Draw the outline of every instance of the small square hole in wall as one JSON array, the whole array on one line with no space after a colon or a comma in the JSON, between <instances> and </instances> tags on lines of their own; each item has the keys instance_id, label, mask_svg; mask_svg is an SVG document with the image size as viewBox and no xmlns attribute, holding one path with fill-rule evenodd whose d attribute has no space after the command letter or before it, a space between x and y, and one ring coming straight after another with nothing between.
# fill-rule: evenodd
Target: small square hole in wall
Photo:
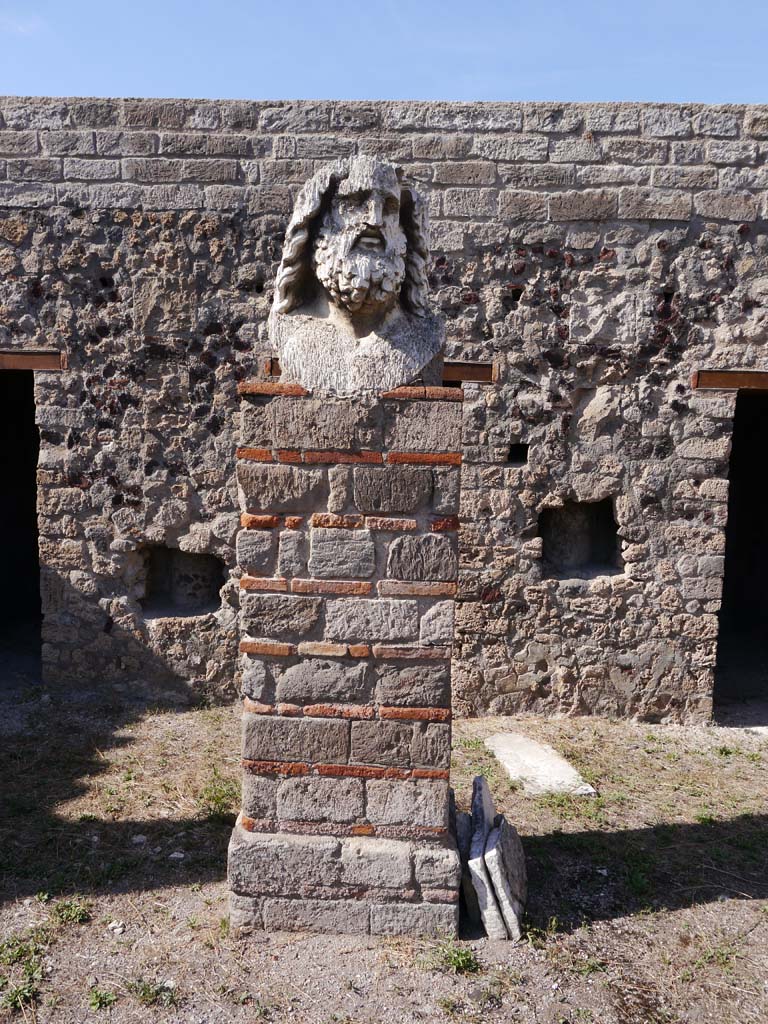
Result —
<instances>
[{"instance_id":1,"label":"small square hole in wall","mask_svg":"<svg viewBox=\"0 0 768 1024\"><path fill-rule=\"evenodd\" d=\"M508 462L513 465L522 465L528 462L529 445L525 443L521 443L517 442L510 445L508 456Z\"/></svg>"},{"instance_id":2,"label":"small square hole in wall","mask_svg":"<svg viewBox=\"0 0 768 1024\"><path fill-rule=\"evenodd\" d=\"M162 546L152 546L144 549L145 581L145 596L141 603L147 617L175 617L199 615L218 610L220 603L219 593L225 581L225 568L223 562L215 556L207 554L194 554Z\"/></svg>"},{"instance_id":3,"label":"small square hole in wall","mask_svg":"<svg viewBox=\"0 0 768 1024\"><path fill-rule=\"evenodd\" d=\"M543 510L539 517L539 533L543 542L543 561L546 575L557 577L591 578L596 576L620 573L622 569L619 541L612 500L608 498L598 502L567 502L562 507Z\"/></svg>"}]
</instances>

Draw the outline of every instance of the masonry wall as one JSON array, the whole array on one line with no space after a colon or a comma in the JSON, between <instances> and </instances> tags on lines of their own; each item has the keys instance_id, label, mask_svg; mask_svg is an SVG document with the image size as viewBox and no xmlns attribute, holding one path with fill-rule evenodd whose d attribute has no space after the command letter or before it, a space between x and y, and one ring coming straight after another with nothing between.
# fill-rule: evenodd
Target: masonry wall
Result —
<instances>
[{"instance_id":1,"label":"masonry wall","mask_svg":"<svg viewBox=\"0 0 768 1024\"><path fill-rule=\"evenodd\" d=\"M454 694L459 712L558 711L703 718L709 713L723 565L732 397L690 390L690 373L701 368L766 368L768 108L594 105L378 103L260 103L115 100L40 100L0 99L0 349L66 349L69 370L35 375L41 437L40 513L46 675L51 679L174 677L213 687L229 687L236 673L234 424L237 380L267 376L269 351L264 328L284 230L296 190L319 163L354 152L374 152L399 163L429 198L433 227L431 274L434 302L447 319L448 358L494 361L496 384L465 386L461 561L454 653ZM194 617L147 618L141 605L143 552L154 543L217 556L231 573L218 610ZM539 525L544 508L609 499L619 532L619 563L612 572L557 573L545 563ZM510 445L528 444L527 461L510 460Z\"/></svg>"}]
</instances>

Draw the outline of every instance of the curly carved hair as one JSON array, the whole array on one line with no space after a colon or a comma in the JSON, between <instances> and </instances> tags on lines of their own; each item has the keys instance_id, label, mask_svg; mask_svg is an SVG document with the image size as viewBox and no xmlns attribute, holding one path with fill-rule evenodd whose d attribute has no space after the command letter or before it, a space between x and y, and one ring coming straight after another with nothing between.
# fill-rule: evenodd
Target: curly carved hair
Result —
<instances>
[{"instance_id":1,"label":"curly carved hair","mask_svg":"<svg viewBox=\"0 0 768 1024\"><path fill-rule=\"evenodd\" d=\"M280 313L288 313L301 304L303 288L312 276L311 247L317 221L322 213L328 208L340 182L349 177L353 164L360 161L373 162L371 157L354 157L321 167L305 184L300 191L286 232L281 263L277 273L273 309ZM401 186L400 220L407 240L405 279L401 289L401 302L412 314L425 317L429 314L427 273L426 268L429 247L427 211L424 202L415 190L407 186ZM401 172L399 168L394 168L399 180Z\"/></svg>"}]
</instances>

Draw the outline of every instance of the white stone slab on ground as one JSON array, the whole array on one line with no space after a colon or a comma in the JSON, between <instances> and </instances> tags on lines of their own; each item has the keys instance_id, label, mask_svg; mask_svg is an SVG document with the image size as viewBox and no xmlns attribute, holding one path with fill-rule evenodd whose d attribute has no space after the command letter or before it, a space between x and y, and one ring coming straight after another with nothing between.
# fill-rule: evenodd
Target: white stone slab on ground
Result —
<instances>
[{"instance_id":1,"label":"white stone slab on ground","mask_svg":"<svg viewBox=\"0 0 768 1024\"><path fill-rule=\"evenodd\" d=\"M522 937L522 919L527 893L527 876L524 853L520 838L515 828L507 822L503 815L498 815L496 819L498 824L489 832L484 858L502 916L511 939L517 941Z\"/></svg>"},{"instance_id":2,"label":"white stone slab on ground","mask_svg":"<svg viewBox=\"0 0 768 1024\"><path fill-rule=\"evenodd\" d=\"M511 779L520 785L525 794L538 795L549 793L565 793L574 795L595 796L596 792L566 760L551 747L518 733L505 732L486 737L485 744L496 756Z\"/></svg>"},{"instance_id":3,"label":"white stone slab on ground","mask_svg":"<svg viewBox=\"0 0 768 1024\"><path fill-rule=\"evenodd\" d=\"M488 836L494 825L495 809L489 787L484 777L479 776L474 779L472 801L472 818L473 830L468 867L477 898L484 927L489 938L497 940L508 940L508 934L484 859L484 855Z\"/></svg>"}]
</instances>

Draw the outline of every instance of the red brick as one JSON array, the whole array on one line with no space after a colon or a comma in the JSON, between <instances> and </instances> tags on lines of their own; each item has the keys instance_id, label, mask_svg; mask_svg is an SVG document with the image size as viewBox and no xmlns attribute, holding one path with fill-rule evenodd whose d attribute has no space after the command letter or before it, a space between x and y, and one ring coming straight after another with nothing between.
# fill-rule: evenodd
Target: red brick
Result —
<instances>
[{"instance_id":1,"label":"red brick","mask_svg":"<svg viewBox=\"0 0 768 1024\"><path fill-rule=\"evenodd\" d=\"M376 831L373 825L367 824L360 824L352 826L350 834L354 836L372 836L376 834Z\"/></svg>"},{"instance_id":2,"label":"red brick","mask_svg":"<svg viewBox=\"0 0 768 1024\"><path fill-rule=\"evenodd\" d=\"M327 642L301 642L298 646L298 653L302 656L327 656L336 657L345 656L349 653L347 645Z\"/></svg>"},{"instance_id":3,"label":"red brick","mask_svg":"<svg viewBox=\"0 0 768 1024\"><path fill-rule=\"evenodd\" d=\"M281 463L301 463L302 459L302 453L297 450L277 450L277 461Z\"/></svg>"},{"instance_id":4,"label":"red brick","mask_svg":"<svg viewBox=\"0 0 768 1024\"><path fill-rule=\"evenodd\" d=\"M441 517L434 519L430 522L430 530L433 532L445 532L458 530L460 525L458 516L453 515Z\"/></svg>"},{"instance_id":5,"label":"red brick","mask_svg":"<svg viewBox=\"0 0 768 1024\"><path fill-rule=\"evenodd\" d=\"M427 386L425 389L425 398L428 400L433 400L453 402L462 402L464 398L462 387L451 387Z\"/></svg>"},{"instance_id":6,"label":"red brick","mask_svg":"<svg viewBox=\"0 0 768 1024\"><path fill-rule=\"evenodd\" d=\"M459 890L438 889L426 888L422 887L421 892L422 898L424 902L433 903L455 903L459 901ZM427 830L431 833L436 833L440 834L441 830ZM442 834L445 834L447 830L442 830Z\"/></svg>"},{"instance_id":7,"label":"red brick","mask_svg":"<svg viewBox=\"0 0 768 1024\"><path fill-rule=\"evenodd\" d=\"M291 589L294 593L313 594L360 595L365 595L370 593L373 587L373 583L366 581L343 581L308 579L294 578Z\"/></svg>"},{"instance_id":8,"label":"red brick","mask_svg":"<svg viewBox=\"0 0 768 1024\"><path fill-rule=\"evenodd\" d=\"M277 713L284 717L301 717L302 713L302 707L299 705L291 703L280 703L276 705Z\"/></svg>"},{"instance_id":9,"label":"red brick","mask_svg":"<svg viewBox=\"0 0 768 1024\"><path fill-rule=\"evenodd\" d=\"M412 777L420 779L428 779L449 781L449 771L441 769L429 769L417 768L412 771Z\"/></svg>"},{"instance_id":10,"label":"red brick","mask_svg":"<svg viewBox=\"0 0 768 1024\"><path fill-rule=\"evenodd\" d=\"M375 708L361 705L321 704L304 706L304 714L310 717L326 717L350 719L375 719Z\"/></svg>"},{"instance_id":11,"label":"red brick","mask_svg":"<svg viewBox=\"0 0 768 1024\"><path fill-rule=\"evenodd\" d=\"M402 386L386 392L381 395L382 399L424 399L426 390L424 386Z\"/></svg>"},{"instance_id":12,"label":"red brick","mask_svg":"<svg viewBox=\"0 0 768 1024\"><path fill-rule=\"evenodd\" d=\"M297 384L286 384L278 382L256 381L245 381L238 384L238 393L242 395L274 395L296 397L303 397L309 394L308 390Z\"/></svg>"},{"instance_id":13,"label":"red brick","mask_svg":"<svg viewBox=\"0 0 768 1024\"><path fill-rule=\"evenodd\" d=\"M274 706L254 701L247 697L243 698L243 711L254 714L274 714Z\"/></svg>"},{"instance_id":14,"label":"red brick","mask_svg":"<svg viewBox=\"0 0 768 1024\"><path fill-rule=\"evenodd\" d=\"M381 452L369 451L353 452L335 451L306 451L304 455L304 462L310 464L380 464L384 461Z\"/></svg>"},{"instance_id":15,"label":"red brick","mask_svg":"<svg viewBox=\"0 0 768 1024\"><path fill-rule=\"evenodd\" d=\"M269 655L279 657L286 657L296 654L296 646L293 644L274 641L250 640L241 640L239 646L239 652L257 655Z\"/></svg>"},{"instance_id":16,"label":"red brick","mask_svg":"<svg viewBox=\"0 0 768 1024\"><path fill-rule=\"evenodd\" d=\"M247 529L269 529L279 527L281 520L280 516L268 514L258 514L242 513L240 518L241 526Z\"/></svg>"},{"instance_id":17,"label":"red brick","mask_svg":"<svg viewBox=\"0 0 768 1024\"><path fill-rule=\"evenodd\" d=\"M331 513L315 513L311 516L310 523L311 527L358 529L364 527L364 517L361 515L338 515Z\"/></svg>"},{"instance_id":18,"label":"red brick","mask_svg":"<svg viewBox=\"0 0 768 1024\"><path fill-rule=\"evenodd\" d=\"M377 585L379 594L383 596L422 596L426 597L453 596L457 593L457 584L448 582L405 581L390 580L382 580Z\"/></svg>"},{"instance_id":19,"label":"red brick","mask_svg":"<svg viewBox=\"0 0 768 1024\"><path fill-rule=\"evenodd\" d=\"M353 644L349 645L348 652L350 657L368 657L371 653L371 649L369 645L363 644Z\"/></svg>"},{"instance_id":20,"label":"red brick","mask_svg":"<svg viewBox=\"0 0 768 1024\"><path fill-rule=\"evenodd\" d=\"M271 450L262 448L238 447L236 450L236 457L243 460L263 462L272 462L273 458Z\"/></svg>"},{"instance_id":21,"label":"red brick","mask_svg":"<svg viewBox=\"0 0 768 1024\"><path fill-rule=\"evenodd\" d=\"M244 759L242 762L243 769L253 774L271 774L291 776L307 775L310 770L309 764L302 762L272 761L268 761Z\"/></svg>"},{"instance_id":22,"label":"red brick","mask_svg":"<svg viewBox=\"0 0 768 1024\"><path fill-rule=\"evenodd\" d=\"M447 708L419 708L413 707L379 706L379 717L383 719L390 719L443 722L451 720L451 710Z\"/></svg>"},{"instance_id":23,"label":"red brick","mask_svg":"<svg viewBox=\"0 0 768 1024\"><path fill-rule=\"evenodd\" d=\"M394 645L374 644L372 649L374 657L384 659L419 660L450 660L452 650L448 647L423 647L412 645Z\"/></svg>"},{"instance_id":24,"label":"red brick","mask_svg":"<svg viewBox=\"0 0 768 1024\"><path fill-rule=\"evenodd\" d=\"M285 516L285 527L288 529L298 529L303 524L304 520L304 516Z\"/></svg>"},{"instance_id":25,"label":"red brick","mask_svg":"<svg viewBox=\"0 0 768 1024\"><path fill-rule=\"evenodd\" d=\"M383 778L397 780L407 780L411 774L409 770L394 768L387 768L374 766L360 765L320 764L315 766L316 770L321 776L344 777L355 777L377 779Z\"/></svg>"},{"instance_id":26,"label":"red brick","mask_svg":"<svg viewBox=\"0 0 768 1024\"><path fill-rule=\"evenodd\" d=\"M446 453L393 452L387 454L387 463L392 464L437 465L460 465L462 458L461 453L450 452Z\"/></svg>"},{"instance_id":27,"label":"red brick","mask_svg":"<svg viewBox=\"0 0 768 1024\"><path fill-rule=\"evenodd\" d=\"M365 516L365 525L366 529L392 532L401 531L411 531L416 530L418 525L416 519Z\"/></svg>"},{"instance_id":28,"label":"red brick","mask_svg":"<svg viewBox=\"0 0 768 1024\"><path fill-rule=\"evenodd\" d=\"M240 579L239 585L242 590L251 591L287 592L288 588L288 581L284 579L274 578L261 578L245 576Z\"/></svg>"}]
</instances>

